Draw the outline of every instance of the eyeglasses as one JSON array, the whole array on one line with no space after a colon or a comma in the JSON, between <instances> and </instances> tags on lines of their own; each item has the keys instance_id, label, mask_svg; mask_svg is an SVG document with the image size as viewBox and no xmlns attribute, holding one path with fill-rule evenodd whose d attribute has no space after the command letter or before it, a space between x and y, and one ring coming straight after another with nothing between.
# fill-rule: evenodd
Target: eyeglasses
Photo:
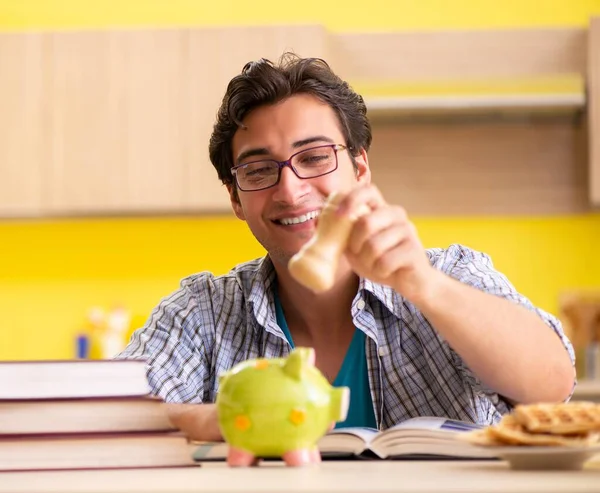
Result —
<instances>
[{"instance_id":1,"label":"eyeglasses","mask_svg":"<svg viewBox=\"0 0 600 493\"><path fill-rule=\"evenodd\" d=\"M298 178L303 179L314 178L328 174L336 170L338 166L337 152L347 149L343 144L329 144L306 149L294 154L287 161L262 160L236 165L230 169L235 178L237 186L241 191L256 191L273 187L279 183L282 169L287 166L291 169Z\"/></svg>"}]
</instances>

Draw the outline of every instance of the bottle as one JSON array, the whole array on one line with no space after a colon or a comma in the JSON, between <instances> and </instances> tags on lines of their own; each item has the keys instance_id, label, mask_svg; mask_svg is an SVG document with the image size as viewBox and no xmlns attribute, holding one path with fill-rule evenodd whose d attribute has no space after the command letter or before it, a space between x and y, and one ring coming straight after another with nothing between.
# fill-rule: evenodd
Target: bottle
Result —
<instances>
[{"instance_id":1,"label":"bottle","mask_svg":"<svg viewBox=\"0 0 600 493\"><path fill-rule=\"evenodd\" d=\"M106 327L101 339L102 355L102 359L111 359L124 349L125 343L125 338L130 326L130 312L121 306L115 306L109 313L106 320Z\"/></svg>"},{"instance_id":2,"label":"bottle","mask_svg":"<svg viewBox=\"0 0 600 493\"><path fill-rule=\"evenodd\" d=\"M90 336L86 333L80 333L76 335L75 346L75 359L88 359L90 355Z\"/></svg>"},{"instance_id":3,"label":"bottle","mask_svg":"<svg viewBox=\"0 0 600 493\"><path fill-rule=\"evenodd\" d=\"M103 359L102 343L101 342L105 331L106 321L106 316L105 312L101 307L95 306L88 311L87 322L87 332L89 340L89 359Z\"/></svg>"}]
</instances>

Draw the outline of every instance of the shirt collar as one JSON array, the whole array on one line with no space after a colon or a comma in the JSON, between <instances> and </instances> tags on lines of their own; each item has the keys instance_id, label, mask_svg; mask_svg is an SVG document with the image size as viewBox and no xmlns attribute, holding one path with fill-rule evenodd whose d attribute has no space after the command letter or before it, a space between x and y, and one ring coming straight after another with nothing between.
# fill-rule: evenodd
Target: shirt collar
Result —
<instances>
[{"instance_id":1,"label":"shirt collar","mask_svg":"<svg viewBox=\"0 0 600 493\"><path fill-rule=\"evenodd\" d=\"M260 262L253 278L250 284L250 289L247 298L248 307L253 314L257 322L264 327L269 328L283 335L276 322L275 315L275 305L273 291L276 285L276 273L272 261L267 254ZM388 311L400 318L402 303L398 303L398 299L402 297L391 288L391 287L379 284L365 278L360 278L359 283L359 287L354 305L362 293L368 292L386 307Z\"/></svg>"},{"instance_id":2,"label":"shirt collar","mask_svg":"<svg viewBox=\"0 0 600 493\"><path fill-rule=\"evenodd\" d=\"M264 302L265 297L272 298L272 292L276 278L276 273L272 261L268 255L261 259L261 260L250 284L250 289L247 298L248 302L255 304L260 304Z\"/></svg>"},{"instance_id":3,"label":"shirt collar","mask_svg":"<svg viewBox=\"0 0 600 493\"><path fill-rule=\"evenodd\" d=\"M398 300L403 298L393 289L389 286L379 284L365 278L360 278L359 285L359 290L358 294L366 292L371 294L386 307L389 312L392 313L399 318L401 317L401 311L402 303L398 303Z\"/></svg>"},{"instance_id":4,"label":"shirt collar","mask_svg":"<svg viewBox=\"0 0 600 493\"><path fill-rule=\"evenodd\" d=\"M272 261L267 254L260 262L250 283L249 290L247 297L247 309L253 316L257 323L268 331L276 334L282 337L285 337L283 333L277 324L275 316L275 305L273 291L276 285L276 273Z\"/></svg>"}]
</instances>

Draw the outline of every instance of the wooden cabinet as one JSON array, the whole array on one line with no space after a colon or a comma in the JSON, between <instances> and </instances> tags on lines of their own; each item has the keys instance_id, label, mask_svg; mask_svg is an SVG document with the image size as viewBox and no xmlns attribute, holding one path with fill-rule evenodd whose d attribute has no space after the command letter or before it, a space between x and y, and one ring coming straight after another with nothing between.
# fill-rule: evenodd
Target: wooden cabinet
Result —
<instances>
[{"instance_id":1,"label":"wooden cabinet","mask_svg":"<svg viewBox=\"0 0 600 493\"><path fill-rule=\"evenodd\" d=\"M264 57L275 59L289 46L306 56L325 56L325 31L319 27L285 27L74 32L0 35L0 216L49 216L130 213L221 212L230 210L229 198L208 158L208 142L215 116L227 83L249 60Z\"/></svg>"},{"instance_id":2,"label":"wooden cabinet","mask_svg":"<svg viewBox=\"0 0 600 493\"><path fill-rule=\"evenodd\" d=\"M44 205L48 214L62 214L155 211L174 211L186 208L185 186L187 179L186 141L182 130L186 104L186 83L185 36L179 31L141 32L105 32L47 34L46 40L51 59L51 71L47 91L52 106L50 125L52 133L52 154L45 170L48 195Z\"/></svg>"},{"instance_id":3,"label":"wooden cabinet","mask_svg":"<svg viewBox=\"0 0 600 493\"><path fill-rule=\"evenodd\" d=\"M341 77L351 82L366 98L373 124L374 141L370 159L375 179L389 200L402 204L414 214L525 213L563 213L584 211L600 203L600 20L593 19L589 29L533 29L407 33L328 33L322 26L292 26L125 30L0 34L0 217L207 212L230 212L229 198L208 158L208 142L217 110L228 82L248 61L264 57L276 60L285 50L326 59ZM546 79L575 76L581 84L570 94L459 95L439 97L370 97L367 86L442 83Z\"/></svg>"},{"instance_id":4,"label":"wooden cabinet","mask_svg":"<svg viewBox=\"0 0 600 493\"><path fill-rule=\"evenodd\" d=\"M373 127L373 146L369 155L373 179L388 200L402 205L412 213L435 216L444 215L569 214L586 212L589 208L584 130L582 123L574 123L570 117L490 120L453 117L452 122L438 120L387 124L377 122Z\"/></svg>"},{"instance_id":5,"label":"wooden cabinet","mask_svg":"<svg viewBox=\"0 0 600 493\"><path fill-rule=\"evenodd\" d=\"M43 190L46 186L42 179L42 169L48 163L50 150L47 123L47 116L43 90L45 71L42 43L43 36L31 34L7 34L2 36L0 44L0 215L8 217L38 215L43 211Z\"/></svg>"},{"instance_id":6,"label":"wooden cabinet","mask_svg":"<svg viewBox=\"0 0 600 493\"><path fill-rule=\"evenodd\" d=\"M533 29L387 33L345 33L337 36L332 55L339 61L343 75L373 94L367 101L373 124L373 145L369 156L374 179L388 200L404 205L412 214L434 215L511 214L550 214L577 213L589 210L594 197L588 190L589 177L593 175L587 150L588 142L600 143L600 131L592 133L585 125L587 44L596 43L585 28ZM415 96L415 87L426 93ZM443 86L450 87L447 93L438 90Z\"/></svg>"}]
</instances>

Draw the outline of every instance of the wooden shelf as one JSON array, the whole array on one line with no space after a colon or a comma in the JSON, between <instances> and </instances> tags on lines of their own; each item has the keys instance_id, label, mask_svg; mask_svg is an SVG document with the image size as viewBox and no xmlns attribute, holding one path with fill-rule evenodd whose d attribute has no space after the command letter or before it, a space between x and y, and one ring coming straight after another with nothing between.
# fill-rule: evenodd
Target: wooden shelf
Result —
<instances>
[{"instance_id":1,"label":"wooden shelf","mask_svg":"<svg viewBox=\"0 0 600 493\"><path fill-rule=\"evenodd\" d=\"M556 94L520 94L509 95L505 94L491 95L454 95L379 97L364 98L370 115L375 116L390 116L409 114L456 114L489 112L564 113L570 113L584 111L586 104L585 93L558 93Z\"/></svg>"}]
</instances>

